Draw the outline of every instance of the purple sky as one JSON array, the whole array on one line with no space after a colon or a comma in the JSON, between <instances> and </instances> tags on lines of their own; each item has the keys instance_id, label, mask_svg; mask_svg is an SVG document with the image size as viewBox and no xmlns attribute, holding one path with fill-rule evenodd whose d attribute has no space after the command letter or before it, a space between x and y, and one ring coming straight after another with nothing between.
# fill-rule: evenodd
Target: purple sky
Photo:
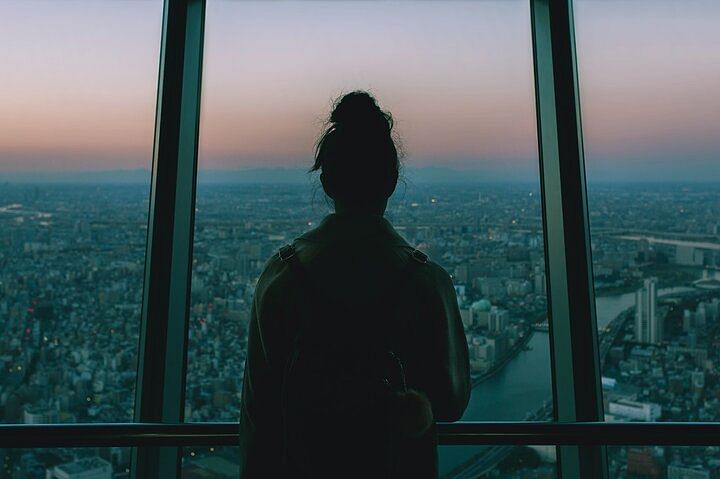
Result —
<instances>
[{"instance_id":1,"label":"purple sky","mask_svg":"<svg viewBox=\"0 0 720 479\"><path fill-rule=\"evenodd\" d=\"M370 89L395 116L410 166L448 166L465 169L526 171L530 179L538 174L528 0L437 2L239 2L209 0L207 16L200 161L202 168L235 168L265 166L307 166L322 122L335 95L357 88ZM161 13L161 1L53 1L3 0L0 4L0 80L0 171L149 168L152 145ZM586 152L590 177L615 178L646 173L657 177L720 178L720 3L716 0L577 0L576 24Z\"/></svg>"},{"instance_id":2,"label":"purple sky","mask_svg":"<svg viewBox=\"0 0 720 479\"><path fill-rule=\"evenodd\" d=\"M720 27L720 0L635 0L613 1L585 0L575 2L576 42L578 56L585 151L589 178L618 179L631 175L653 178L687 178L720 180Z\"/></svg>"}]
</instances>

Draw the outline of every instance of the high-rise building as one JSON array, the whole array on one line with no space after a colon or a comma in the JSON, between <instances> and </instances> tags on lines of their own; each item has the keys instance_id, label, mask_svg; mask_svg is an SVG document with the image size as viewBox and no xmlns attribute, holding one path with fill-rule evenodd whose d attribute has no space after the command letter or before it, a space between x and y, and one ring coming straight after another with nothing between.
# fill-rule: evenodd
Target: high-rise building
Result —
<instances>
[{"instance_id":1,"label":"high-rise building","mask_svg":"<svg viewBox=\"0 0 720 479\"><path fill-rule=\"evenodd\" d=\"M488 330L491 332L500 332L504 331L507 327L509 320L509 315L507 310L501 309L496 306L492 306L488 318Z\"/></svg>"},{"instance_id":2,"label":"high-rise building","mask_svg":"<svg viewBox=\"0 0 720 479\"><path fill-rule=\"evenodd\" d=\"M682 245L676 245L676 252L675 261L678 265L697 266L702 266L704 263L704 255L703 250L701 250L692 246Z\"/></svg>"},{"instance_id":3,"label":"high-rise building","mask_svg":"<svg viewBox=\"0 0 720 479\"><path fill-rule=\"evenodd\" d=\"M635 341L643 343L660 343L663 338L662 318L657 315L657 279L653 277L644 279L643 287L636 292L635 311Z\"/></svg>"}]
</instances>

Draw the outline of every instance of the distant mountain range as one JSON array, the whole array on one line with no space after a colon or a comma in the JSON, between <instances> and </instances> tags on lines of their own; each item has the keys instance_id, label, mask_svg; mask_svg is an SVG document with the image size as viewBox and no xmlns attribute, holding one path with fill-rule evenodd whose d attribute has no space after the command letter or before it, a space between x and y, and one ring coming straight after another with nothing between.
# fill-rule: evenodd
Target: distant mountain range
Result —
<instances>
[{"instance_id":1,"label":"distant mountain range","mask_svg":"<svg viewBox=\"0 0 720 479\"><path fill-rule=\"evenodd\" d=\"M38 171L0 172L0 182L23 183L98 183L121 184L138 184L149 183L151 175L150 169L128 169L122 170L75 171ZM256 183L279 184L307 184L315 177L302 168L272 168L226 169L217 169L199 170L199 184L251 184ZM458 183L521 182L538 181L528 175L516 174L507 174L477 170L461 170L443 167L420 167L403 169L402 176L407 183Z\"/></svg>"},{"instance_id":2,"label":"distant mountain range","mask_svg":"<svg viewBox=\"0 0 720 479\"><path fill-rule=\"evenodd\" d=\"M527 183L539 186L538 170L525 166L521 168L469 169L459 169L437 166L405 167L400 176L408 185L417 184L472 184L495 183ZM38 171L0 172L0 186L4 183L54 183L77 184L150 184L151 172L147 169L126 169L121 170L69 171ZM307 184L313 182L316 176L301 168L279 167L232 169L200 169L199 174L199 185L222 184ZM627 172L610 170L611 171L595 171L587 176L592 183L601 184L693 183L717 184L718 178L714 173L700 178L697 174L684 175L648 174L639 175Z\"/></svg>"}]
</instances>

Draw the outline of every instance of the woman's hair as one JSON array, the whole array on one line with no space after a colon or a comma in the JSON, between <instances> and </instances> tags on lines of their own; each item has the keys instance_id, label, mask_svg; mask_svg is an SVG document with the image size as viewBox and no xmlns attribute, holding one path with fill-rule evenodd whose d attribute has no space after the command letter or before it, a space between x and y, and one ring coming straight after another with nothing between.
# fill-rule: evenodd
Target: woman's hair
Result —
<instances>
[{"instance_id":1,"label":"woman's hair","mask_svg":"<svg viewBox=\"0 0 720 479\"><path fill-rule=\"evenodd\" d=\"M340 200L351 205L367 205L386 200L394 191L398 178L400 166L396 145L392 135L393 119L390 113L382 110L373 96L364 91L353 91L337 99L325 128L316 145L314 164L310 171L321 170L323 189L333 200Z\"/></svg>"}]
</instances>

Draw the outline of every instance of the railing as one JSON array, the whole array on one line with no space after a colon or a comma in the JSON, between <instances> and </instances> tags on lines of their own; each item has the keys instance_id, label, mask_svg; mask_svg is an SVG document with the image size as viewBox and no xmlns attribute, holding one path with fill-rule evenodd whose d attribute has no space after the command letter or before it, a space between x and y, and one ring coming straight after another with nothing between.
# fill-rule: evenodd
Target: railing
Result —
<instances>
[{"instance_id":1,"label":"railing","mask_svg":"<svg viewBox=\"0 0 720 479\"><path fill-rule=\"evenodd\" d=\"M555 422L459 422L438 424L439 442L443 445L569 445L588 446L611 445L720 445L720 423L615 423L593 422L559 423ZM5 425L0 425L0 448L108 447L113 446L233 446L239 443L238 423L199 423L177 424L133 423L104 423L99 424Z\"/></svg>"}]
</instances>

